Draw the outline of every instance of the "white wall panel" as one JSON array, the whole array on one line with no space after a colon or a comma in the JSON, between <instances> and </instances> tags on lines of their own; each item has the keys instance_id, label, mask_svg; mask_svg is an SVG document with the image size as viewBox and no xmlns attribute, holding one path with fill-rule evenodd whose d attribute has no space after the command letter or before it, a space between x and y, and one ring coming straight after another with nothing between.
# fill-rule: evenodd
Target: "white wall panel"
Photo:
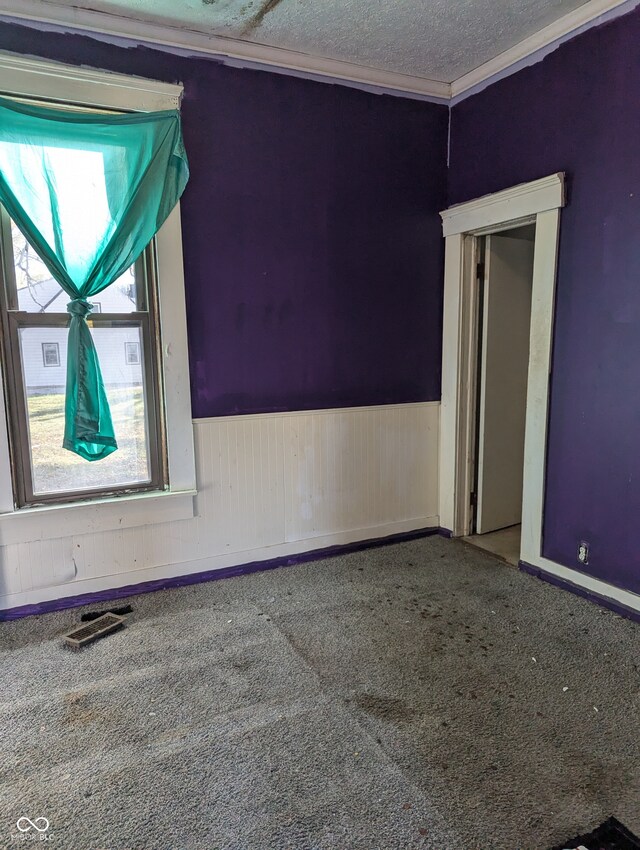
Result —
<instances>
[{"instance_id":1,"label":"white wall panel","mask_svg":"<svg viewBox=\"0 0 640 850\"><path fill-rule=\"evenodd\" d=\"M437 409L428 405L405 405L298 414L287 417L284 424L286 498L286 541L292 541L349 530L368 528L415 518L434 517L437 513L437 454Z\"/></svg>"},{"instance_id":2,"label":"white wall panel","mask_svg":"<svg viewBox=\"0 0 640 850\"><path fill-rule=\"evenodd\" d=\"M0 548L0 609L159 579L230 566L437 525L439 403L426 403L307 412L226 417L194 421L198 489L195 518L9 545Z\"/></svg>"}]
</instances>

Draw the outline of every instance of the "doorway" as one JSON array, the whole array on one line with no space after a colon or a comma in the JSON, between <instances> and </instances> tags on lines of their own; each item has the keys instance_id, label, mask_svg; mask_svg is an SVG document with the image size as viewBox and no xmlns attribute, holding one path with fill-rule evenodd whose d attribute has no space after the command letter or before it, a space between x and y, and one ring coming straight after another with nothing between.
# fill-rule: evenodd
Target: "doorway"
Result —
<instances>
[{"instance_id":1,"label":"doorway","mask_svg":"<svg viewBox=\"0 0 640 850\"><path fill-rule=\"evenodd\" d=\"M478 251L482 238L535 222L535 235L526 408L521 533L519 566L526 571L570 584L634 610L638 610L638 596L552 560L543 554L543 527L547 444L556 282L561 212L566 203L565 175L561 172L455 205L441 212L445 242L445 260L442 351L442 388L440 410L438 487L440 529L454 538L472 535L474 511L470 503L475 471L474 446L476 405L478 340L474 336L474 311L478 300L471 297L477 286Z\"/></svg>"},{"instance_id":2,"label":"doorway","mask_svg":"<svg viewBox=\"0 0 640 850\"><path fill-rule=\"evenodd\" d=\"M472 440L470 510L470 534L465 538L469 543L492 553L510 564L517 565L520 558L524 457L535 235L535 222L479 237L476 252L478 259L475 292L471 293L476 302L473 336L476 341L476 385L472 392L475 403Z\"/></svg>"},{"instance_id":3,"label":"doorway","mask_svg":"<svg viewBox=\"0 0 640 850\"><path fill-rule=\"evenodd\" d=\"M496 237L523 227L535 225L530 317L528 372L525 405L524 461L509 467L523 469L522 478L520 565L560 575L580 576L542 556L542 541L550 367L552 350L553 314L561 210L565 203L565 181L562 172L450 207L441 213L445 243L442 381L439 441L439 507L440 527L455 537L474 536L476 529L476 507L471 496L479 491L477 481L479 378L479 310L478 263L483 261L482 250L488 236L498 245ZM493 532L487 531L478 538L484 543ZM495 475L485 476L484 483L495 481ZM489 507L488 501L484 506L486 521Z\"/></svg>"}]
</instances>

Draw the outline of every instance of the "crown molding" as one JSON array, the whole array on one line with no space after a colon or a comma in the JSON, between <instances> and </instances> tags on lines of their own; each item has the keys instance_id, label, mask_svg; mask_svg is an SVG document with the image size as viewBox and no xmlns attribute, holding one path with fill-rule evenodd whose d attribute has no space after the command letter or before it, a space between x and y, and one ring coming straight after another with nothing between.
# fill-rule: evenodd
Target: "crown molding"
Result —
<instances>
[{"instance_id":1,"label":"crown molding","mask_svg":"<svg viewBox=\"0 0 640 850\"><path fill-rule=\"evenodd\" d=\"M195 30L140 21L129 17L37 0L0 0L0 15L20 21L43 23L74 30L121 38L132 41L185 51L191 54L208 54L222 59L230 58L235 66L244 63L252 67L260 66L271 70L338 81L388 93L397 93L447 103L451 95L451 86L446 83L400 73L376 69L345 61L323 58L300 52L237 39L207 34Z\"/></svg>"},{"instance_id":2,"label":"crown molding","mask_svg":"<svg viewBox=\"0 0 640 850\"><path fill-rule=\"evenodd\" d=\"M0 0L0 15L17 22L48 25L68 31L84 32L162 48L190 55L209 55L236 67L260 69L328 82L335 82L373 92L393 94L447 104L461 100L494 81L515 72L525 65L537 61L565 40L604 21L623 14L640 5L640 0L589 0L575 10L449 84L417 76L367 67L356 63L318 57L305 53L227 37L214 35L182 27L147 22L121 15L80 8L46 0Z\"/></svg>"},{"instance_id":3,"label":"crown molding","mask_svg":"<svg viewBox=\"0 0 640 850\"><path fill-rule=\"evenodd\" d=\"M538 53L578 34L581 30L598 24L600 18L616 11L622 14L638 5L638 0L589 0L586 3L529 37L468 73L461 76L451 84L451 97L455 99L484 83L488 84L497 77L504 76L519 70L520 64L534 57Z\"/></svg>"}]
</instances>

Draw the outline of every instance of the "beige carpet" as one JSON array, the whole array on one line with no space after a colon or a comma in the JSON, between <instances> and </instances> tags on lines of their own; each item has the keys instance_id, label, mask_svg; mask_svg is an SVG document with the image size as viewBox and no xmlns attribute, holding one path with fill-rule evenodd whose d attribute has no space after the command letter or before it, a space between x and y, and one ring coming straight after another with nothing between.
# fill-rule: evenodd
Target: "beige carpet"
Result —
<instances>
[{"instance_id":1,"label":"beige carpet","mask_svg":"<svg viewBox=\"0 0 640 850\"><path fill-rule=\"evenodd\" d=\"M82 608L0 625L0 848L12 846L18 818L49 819L50 845L65 850L497 850L542 850L591 829L612 814L640 833L640 627L514 570L464 543L435 537L299 566L132 598L134 612L126 629L76 654L62 647L61 634L79 620Z\"/></svg>"}]
</instances>

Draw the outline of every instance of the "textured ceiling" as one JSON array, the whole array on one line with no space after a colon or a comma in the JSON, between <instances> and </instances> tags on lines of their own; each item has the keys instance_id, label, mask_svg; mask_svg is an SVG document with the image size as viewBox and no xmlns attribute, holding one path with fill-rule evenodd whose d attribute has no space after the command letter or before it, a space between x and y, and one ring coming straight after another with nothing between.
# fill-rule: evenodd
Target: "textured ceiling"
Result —
<instances>
[{"instance_id":1,"label":"textured ceiling","mask_svg":"<svg viewBox=\"0 0 640 850\"><path fill-rule=\"evenodd\" d=\"M304 52L318 57L345 60L376 69L401 72L444 82L451 82L585 3L587 0L83 0L65 5L120 14L150 22L167 24Z\"/></svg>"}]
</instances>

